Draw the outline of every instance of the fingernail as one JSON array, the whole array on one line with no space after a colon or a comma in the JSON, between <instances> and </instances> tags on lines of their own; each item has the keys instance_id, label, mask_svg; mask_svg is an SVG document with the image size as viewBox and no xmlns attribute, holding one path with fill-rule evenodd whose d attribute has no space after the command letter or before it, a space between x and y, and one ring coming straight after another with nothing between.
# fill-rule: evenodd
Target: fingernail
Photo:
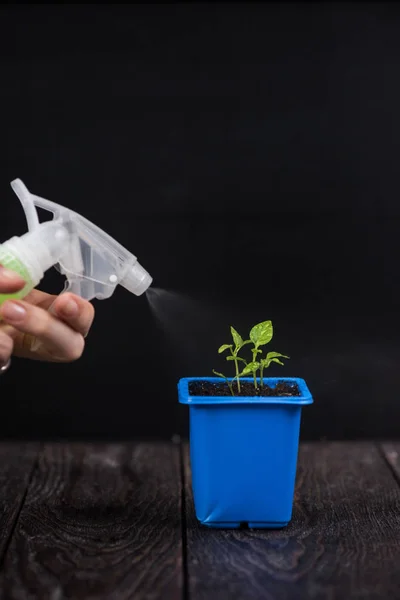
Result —
<instances>
[{"instance_id":1,"label":"fingernail","mask_svg":"<svg viewBox=\"0 0 400 600\"><path fill-rule=\"evenodd\" d=\"M78 305L73 299L69 299L67 303L60 308L60 310L62 314L68 317L72 317L76 315L79 309Z\"/></svg>"},{"instance_id":2,"label":"fingernail","mask_svg":"<svg viewBox=\"0 0 400 600\"><path fill-rule=\"evenodd\" d=\"M11 281L24 281L22 277L14 271L7 269L1 265L0 266L0 278Z\"/></svg>"},{"instance_id":3,"label":"fingernail","mask_svg":"<svg viewBox=\"0 0 400 600\"><path fill-rule=\"evenodd\" d=\"M6 301L3 305L2 310L2 314L5 319L12 322L17 323L23 321L25 317L26 313L26 309L20 304L14 301Z\"/></svg>"}]
</instances>

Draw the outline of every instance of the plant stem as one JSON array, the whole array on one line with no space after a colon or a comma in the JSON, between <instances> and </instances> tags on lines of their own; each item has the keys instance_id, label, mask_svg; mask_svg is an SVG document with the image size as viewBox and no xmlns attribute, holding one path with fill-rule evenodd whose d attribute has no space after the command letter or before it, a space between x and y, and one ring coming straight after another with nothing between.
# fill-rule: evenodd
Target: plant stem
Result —
<instances>
[{"instance_id":1,"label":"plant stem","mask_svg":"<svg viewBox=\"0 0 400 600\"><path fill-rule=\"evenodd\" d=\"M237 382L238 393L240 393L241 389L240 386L239 375L239 371L238 362L239 361L235 360L235 368L236 372Z\"/></svg>"},{"instance_id":2,"label":"plant stem","mask_svg":"<svg viewBox=\"0 0 400 600\"><path fill-rule=\"evenodd\" d=\"M260 366L260 387L263 387L264 383L263 381L263 377L264 367Z\"/></svg>"},{"instance_id":3,"label":"plant stem","mask_svg":"<svg viewBox=\"0 0 400 600\"><path fill-rule=\"evenodd\" d=\"M253 371L253 375L254 385L255 389L258 389L256 374L256 371ZM257 348L256 348L252 351L253 357L253 364L256 360L257 356Z\"/></svg>"},{"instance_id":4,"label":"plant stem","mask_svg":"<svg viewBox=\"0 0 400 600\"><path fill-rule=\"evenodd\" d=\"M241 391L239 377L239 372L238 361L235 352L232 351L232 348L231 350L231 354L234 359L235 369L237 381L237 385L238 393Z\"/></svg>"},{"instance_id":5,"label":"plant stem","mask_svg":"<svg viewBox=\"0 0 400 600\"><path fill-rule=\"evenodd\" d=\"M233 397L234 395L233 388L232 384L228 379L226 376L221 373L219 373L214 370L213 369L213 373L219 377L223 378L225 381L232 395Z\"/></svg>"}]
</instances>

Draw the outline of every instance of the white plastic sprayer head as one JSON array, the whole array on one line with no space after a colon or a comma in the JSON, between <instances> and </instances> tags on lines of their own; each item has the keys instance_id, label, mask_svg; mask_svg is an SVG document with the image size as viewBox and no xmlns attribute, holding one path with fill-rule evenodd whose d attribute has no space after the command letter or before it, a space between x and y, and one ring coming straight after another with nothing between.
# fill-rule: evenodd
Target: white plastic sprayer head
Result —
<instances>
[{"instance_id":1,"label":"white plastic sprayer head","mask_svg":"<svg viewBox=\"0 0 400 600\"><path fill-rule=\"evenodd\" d=\"M138 296L142 295L150 286L153 280L147 271L137 262L129 269L124 278L120 281L120 285L130 292Z\"/></svg>"},{"instance_id":2,"label":"white plastic sprayer head","mask_svg":"<svg viewBox=\"0 0 400 600\"><path fill-rule=\"evenodd\" d=\"M68 290L88 300L109 298L113 293L118 283L137 296L143 295L152 283L152 277L137 261L135 256L98 227L77 213L58 204L30 193L21 180L17 179L12 182L12 186L23 206L27 220L29 231L19 244L19 252L26 250L24 257L24 264L32 257L31 261L36 274L35 280L42 277L45 270L58 263L59 271L67 277ZM36 207L53 213L53 220L49 222L39 223Z\"/></svg>"}]
</instances>

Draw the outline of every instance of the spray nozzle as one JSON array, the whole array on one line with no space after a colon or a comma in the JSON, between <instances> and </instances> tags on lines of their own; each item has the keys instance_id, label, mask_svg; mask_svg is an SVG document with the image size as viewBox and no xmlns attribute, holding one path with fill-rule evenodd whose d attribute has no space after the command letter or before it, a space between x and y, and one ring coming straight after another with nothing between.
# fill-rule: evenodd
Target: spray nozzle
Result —
<instances>
[{"instance_id":1,"label":"spray nozzle","mask_svg":"<svg viewBox=\"0 0 400 600\"><path fill-rule=\"evenodd\" d=\"M138 263L137 258L101 229L77 213L58 204L31 194L20 179L16 179L11 184L23 207L26 217L29 231L25 236L33 253L40 247L43 253L35 259L39 265L38 274L58 262L58 269L67 279L65 291L70 291L88 300L110 298L118 284L137 296L143 294L153 282L148 272ZM52 222L39 223L36 206L54 214ZM49 253L49 248L54 251Z\"/></svg>"}]
</instances>

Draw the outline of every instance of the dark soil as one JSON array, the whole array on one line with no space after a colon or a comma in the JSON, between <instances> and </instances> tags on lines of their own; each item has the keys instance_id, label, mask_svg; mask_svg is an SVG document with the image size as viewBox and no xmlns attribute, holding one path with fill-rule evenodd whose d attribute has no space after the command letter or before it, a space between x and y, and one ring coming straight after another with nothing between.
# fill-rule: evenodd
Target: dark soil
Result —
<instances>
[{"instance_id":1,"label":"dark soil","mask_svg":"<svg viewBox=\"0 0 400 600\"><path fill-rule=\"evenodd\" d=\"M253 396L268 397L300 396L301 394L297 384L281 381L277 383L276 387L271 387L265 384L262 388L255 389L253 382L242 382L240 383L241 391L238 393L236 381L233 385L233 389L235 397L251 397ZM222 381L217 383L199 380L190 382L189 387L189 394L192 396L212 396L228 396L233 397L226 382Z\"/></svg>"}]
</instances>

